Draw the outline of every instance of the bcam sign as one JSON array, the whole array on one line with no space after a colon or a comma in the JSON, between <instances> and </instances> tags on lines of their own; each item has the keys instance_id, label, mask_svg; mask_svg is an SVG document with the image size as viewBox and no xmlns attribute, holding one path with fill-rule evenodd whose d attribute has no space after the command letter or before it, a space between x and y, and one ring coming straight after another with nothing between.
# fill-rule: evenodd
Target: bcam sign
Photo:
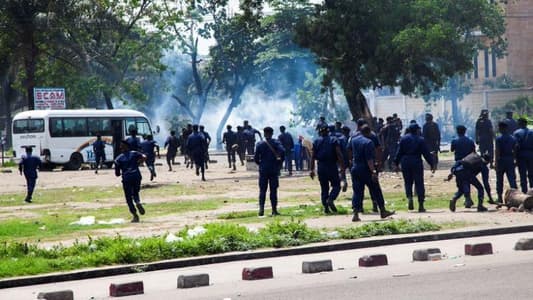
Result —
<instances>
[{"instance_id":1,"label":"bcam sign","mask_svg":"<svg viewBox=\"0 0 533 300\"><path fill-rule=\"evenodd\" d=\"M35 110L60 109L66 109L66 105L65 88L34 88L34 102Z\"/></svg>"}]
</instances>

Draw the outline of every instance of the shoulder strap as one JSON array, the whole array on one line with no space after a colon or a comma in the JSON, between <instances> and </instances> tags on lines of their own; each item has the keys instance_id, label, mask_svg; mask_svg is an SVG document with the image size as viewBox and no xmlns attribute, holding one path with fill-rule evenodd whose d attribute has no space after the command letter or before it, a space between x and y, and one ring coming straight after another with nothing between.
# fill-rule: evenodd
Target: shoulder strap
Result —
<instances>
[{"instance_id":1,"label":"shoulder strap","mask_svg":"<svg viewBox=\"0 0 533 300\"><path fill-rule=\"evenodd\" d=\"M280 155L278 153L268 141L267 139L264 139L265 142L271 151L272 151L276 158L280 157Z\"/></svg>"}]
</instances>

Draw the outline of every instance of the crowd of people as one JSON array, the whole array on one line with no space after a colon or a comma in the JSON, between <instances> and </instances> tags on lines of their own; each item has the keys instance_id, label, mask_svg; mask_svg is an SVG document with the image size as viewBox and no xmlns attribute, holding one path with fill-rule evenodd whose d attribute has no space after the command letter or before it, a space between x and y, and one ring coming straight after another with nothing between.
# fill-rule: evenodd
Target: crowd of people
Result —
<instances>
[{"instance_id":1,"label":"crowd of people","mask_svg":"<svg viewBox=\"0 0 533 300\"><path fill-rule=\"evenodd\" d=\"M237 168L237 156L242 167L249 156L259 167L259 215L264 216L266 195L268 188L273 215L279 215L277 192L281 170L285 170L289 176L293 176L293 163L296 171L309 170L311 178L319 177L321 203L326 214L337 212L335 202L341 190L346 191L348 186L346 172L351 174L353 222L360 221L359 214L363 212L364 188L368 187L374 212L379 212L382 219L395 213L386 209L378 174L384 171L401 171L409 210L414 210L413 196L417 198L419 212L425 212L424 159L433 173L437 168L441 142L440 128L431 114L426 114L426 122L421 127L413 119L404 131L401 119L395 114L384 119L373 118L370 123L363 119L358 119L355 130L338 122L330 126L322 116L315 127L318 137L312 142L300 135L296 140L283 125L279 127L279 135L275 139L273 127L265 127L262 134L246 121L234 131L232 126L228 124L221 140L225 147L229 168L234 172ZM460 125L456 127L456 136L451 143L451 150L454 154L454 163L447 180L456 179L457 190L450 202L449 209L455 212L457 200L464 195L466 208L471 208L474 204L471 198L470 185L474 185L478 194L477 212L488 211L483 203L486 192L489 204L502 204L504 175L511 188L517 188L515 170L518 166L521 191L525 193L529 188L533 188L533 131L527 128L527 119L514 120L511 113L497 125L498 137L495 132L487 110L482 110L475 126L474 140L467 136L467 127ZM126 200L134 222L139 222L138 213L142 215L145 211L140 201L139 193L142 177L138 166L144 162L150 172L150 181L156 177L155 160L160 148L151 135L144 136L142 143L135 128L130 128L128 137L120 143L120 154L116 154L114 162L116 176L121 176ZM209 146L212 138L202 125L188 124L177 137L175 131L171 131L164 144L168 168L171 172L179 150L183 156L186 168L195 168L195 174L205 181L205 171L209 166ZM32 150L29 146L19 165L20 173L25 175L28 189L25 201L31 202L41 160L32 154ZM99 134L92 145L96 160L95 174L105 160L105 145ZM497 200L493 201L489 179L490 168L495 169ZM476 178L481 173L483 184Z\"/></svg>"}]
</instances>

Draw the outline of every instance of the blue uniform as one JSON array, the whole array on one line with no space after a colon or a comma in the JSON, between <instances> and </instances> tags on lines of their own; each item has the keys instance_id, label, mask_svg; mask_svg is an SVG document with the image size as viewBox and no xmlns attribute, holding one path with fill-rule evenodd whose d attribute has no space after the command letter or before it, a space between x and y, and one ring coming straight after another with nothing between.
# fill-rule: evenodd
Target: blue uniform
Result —
<instances>
[{"instance_id":1,"label":"blue uniform","mask_svg":"<svg viewBox=\"0 0 533 300\"><path fill-rule=\"evenodd\" d=\"M465 157L469 154L475 151L475 145L474 143L469 137L465 136L459 136L451 141L451 151L454 152L454 157L455 161L459 161Z\"/></svg>"},{"instance_id":2,"label":"blue uniform","mask_svg":"<svg viewBox=\"0 0 533 300\"><path fill-rule=\"evenodd\" d=\"M27 184L27 192L26 201L30 203L35 187L38 176L37 171L41 166L41 161L39 157L29 154L25 154L27 155L23 155L21 160L19 163L19 170L24 174Z\"/></svg>"},{"instance_id":3,"label":"blue uniform","mask_svg":"<svg viewBox=\"0 0 533 300\"><path fill-rule=\"evenodd\" d=\"M294 151L295 167L297 171L302 171L303 169L303 153L304 149L303 148L302 142L303 141L299 140L298 141L294 146Z\"/></svg>"},{"instance_id":4,"label":"blue uniform","mask_svg":"<svg viewBox=\"0 0 533 300\"><path fill-rule=\"evenodd\" d=\"M407 198L412 200L413 194L413 182L415 186L419 203L423 203L425 198L424 178L423 177L424 169L422 159L422 155L427 163L431 165L435 163L423 138L418 135L408 133L401 138L399 145L398 152L395 158L395 164L397 165L401 163L401 168L404 180L404 185Z\"/></svg>"},{"instance_id":5,"label":"blue uniform","mask_svg":"<svg viewBox=\"0 0 533 300\"><path fill-rule=\"evenodd\" d=\"M225 146L227 153L228 163L231 168L233 162L233 167L235 171L236 154L236 150L235 146L238 145L238 140L237 133L231 130L229 130L223 134L223 141L222 141L225 145Z\"/></svg>"},{"instance_id":6,"label":"blue uniform","mask_svg":"<svg viewBox=\"0 0 533 300\"><path fill-rule=\"evenodd\" d=\"M137 151L141 151L140 146L141 143L139 137L135 137L131 136L127 138L126 141L129 145L131 150Z\"/></svg>"},{"instance_id":7,"label":"blue uniform","mask_svg":"<svg viewBox=\"0 0 533 300\"><path fill-rule=\"evenodd\" d=\"M529 188L533 188L533 131L526 128L520 128L514 132L514 136L517 141L517 155L516 155L520 179L520 183L522 192L526 193L528 189L528 179L529 181Z\"/></svg>"},{"instance_id":8,"label":"blue uniform","mask_svg":"<svg viewBox=\"0 0 533 300\"><path fill-rule=\"evenodd\" d=\"M156 176L155 167L155 149L159 147L155 141L153 140L145 140L140 144L141 152L146 155L146 164L152 176L151 180L152 178Z\"/></svg>"},{"instance_id":9,"label":"blue uniform","mask_svg":"<svg viewBox=\"0 0 533 300\"><path fill-rule=\"evenodd\" d=\"M139 161L142 157L142 154L139 152L131 150L132 151L125 152L119 155L115 160L115 176L122 176L122 183L125 196L128 207L130 212L134 215L136 215L136 209L133 202L140 204L140 198L139 194L142 177L139 168Z\"/></svg>"},{"instance_id":10,"label":"blue uniform","mask_svg":"<svg viewBox=\"0 0 533 300\"><path fill-rule=\"evenodd\" d=\"M337 138L333 136L319 136L313 143L313 155L312 159L318 161L317 172L321 190L321 201L324 207L328 208L328 202L334 202L340 193L340 181L337 163L338 160L336 151L337 147L341 147ZM330 184L331 186L331 192L330 189Z\"/></svg>"},{"instance_id":11,"label":"blue uniform","mask_svg":"<svg viewBox=\"0 0 533 300\"><path fill-rule=\"evenodd\" d=\"M471 202L471 194L470 185L474 185L477 190L478 194L478 205L481 206L484 198L483 187L477 178L475 173L474 174L463 166L462 161L459 160L455 162L454 166L451 169L451 173L455 175L456 180L456 184L458 189L453 198L455 200L459 199L463 194L467 202Z\"/></svg>"},{"instance_id":12,"label":"blue uniform","mask_svg":"<svg viewBox=\"0 0 533 300\"><path fill-rule=\"evenodd\" d=\"M285 155L284 168L290 173L288 174L292 174L292 162L293 158L294 142L293 138L291 134L287 132L286 132L279 134L278 139L279 141L285 150Z\"/></svg>"},{"instance_id":13,"label":"blue uniform","mask_svg":"<svg viewBox=\"0 0 533 300\"><path fill-rule=\"evenodd\" d=\"M105 142L97 139L92 145L93 146L93 150L95 157L96 168L98 168L99 167L101 163L105 162L106 159L105 154Z\"/></svg>"},{"instance_id":14,"label":"blue uniform","mask_svg":"<svg viewBox=\"0 0 533 300\"><path fill-rule=\"evenodd\" d=\"M475 132L476 138L476 142L479 146L479 151L482 155L486 153L493 159L494 157L494 134L492 122L488 119L484 118L479 118L476 123Z\"/></svg>"},{"instance_id":15,"label":"blue uniform","mask_svg":"<svg viewBox=\"0 0 533 300\"><path fill-rule=\"evenodd\" d=\"M375 147L373 141L360 134L358 134L352 138L348 146L351 150L352 160L351 174L353 191L352 204L352 209L357 212L363 212L363 207L364 189L365 185L368 186L372 200L376 202L380 209L384 210L384 198L380 187L379 182L372 180L372 173L368 165L368 160L375 160Z\"/></svg>"},{"instance_id":16,"label":"blue uniform","mask_svg":"<svg viewBox=\"0 0 533 300\"><path fill-rule=\"evenodd\" d=\"M187 151L196 165L196 166L201 168L203 173L205 166L205 151L207 143L204 137L201 133L197 132L193 132L192 134L188 136L186 146L187 144Z\"/></svg>"},{"instance_id":17,"label":"blue uniform","mask_svg":"<svg viewBox=\"0 0 533 300\"><path fill-rule=\"evenodd\" d=\"M503 193L503 180L504 174L506 175L509 183L510 187L515 189L517 188L516 179L514 159L514 150L516 147L516 140L511 134L505 133L496 138L496 147L498 155L496 162L497 166L496 175L496 187L497 193L500 198Z\"/></svg>"},{"instance_id":18,"label":"blue uniform","mask_svg":"<svg viewBox=\"0 0 533 300\"><path fill-rule=\"evenodd\" d=\"M269 186L270 188L270 200L273 211L277 210L277 205L278 199L277 194L277 190L279 186L279 174L282 162L283 162L285 150L276 139L265 139L257 144L254 155L254 161L259 167L259 204L261 209L264 209L264 206L266 198L266 192Z\"/></svg>"}]
</instances>

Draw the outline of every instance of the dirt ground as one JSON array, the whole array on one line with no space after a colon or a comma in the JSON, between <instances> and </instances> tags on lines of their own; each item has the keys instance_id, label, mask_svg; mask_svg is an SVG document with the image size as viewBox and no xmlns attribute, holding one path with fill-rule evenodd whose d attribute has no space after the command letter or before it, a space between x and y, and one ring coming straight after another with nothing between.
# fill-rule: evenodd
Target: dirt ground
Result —
<instances>
[{"instance_id":1,"label":"dirt ground","mask_svg":"<svg viewBox=\"0 0 533 300\"><path fill-rule=\"evenodd\" d=\"M149 217L149 203L168 202L186 200L203 200L211 198L257 198L257 171L246 171L245 166L238 166L237 172L231 172L227 164L226 157L221 154L213 154L211 158L217 162L211 164L206 172L207 181L203 182L195 175L193 170L184 168L182 156L177 159L182 164L174 166L174 171L169 172L163 158L157 161L157 178L152 182L148 181L148 169L142 168L144 185L184 185L195 188L195 195L171 195L148 199L142 197L142 201L147 204L148 213L141 223L109 229L93 231L95 235L111 235L117 232L131 236L145 236L177 231L185 226L217 221L217 215L227 212L257 210L257 203L232 203L212 211L197 211L158 217ZM424 219L441 223L455 222L468 227L479 228L525 224L533 224L533 214L513 212L502 209L498 210L493 206L489 206L489 213L480 213L462 208L458 205L457 213L452 213L447 209L431 209L427 213L407 212L400 212L393 218ZM120 178L115 177L113 169L103 169L97 175L91 170L69 171L40 171L36 194L40 190L60 188L80 188L93 186L100 187L120 186ZM283 199L289 196L305 195L316 203L319 199L319 187L317 179L313 181L308 178L308 171L296 173L290 177L283 173L280 182L279 199L281 211L286 205L296 205L284 203ZM439 169L435 174L425 171L427 201L431 201L432 197L445 198L451 197L456 188L454 182L445 182L453 158L449 157L442 157ZM25 180L13 167L10 173L0 172L0 193L25 193ZM304 221L310 226L320 228L333 228L352 224L349 215L311 218ZM400 174L392 173L382 173L379 179L385 194L390 193L403 193L403 182ZM39 204L38 200L30 206L22 203L18 206L0 207L0 216L30 217L32 208L42 208L49 204ZM87 202L66 204L73 209L81 209L100 208L104 204ZM346 207L350 207L351 189L341 195L337 202ZM362 216L363 223L379 220L379 215L367 214ZM494 172L491 172L491 184L495 195L495 185ZM257 224L246 224L250 227L264 226L259 218Z\"/></svg>"}]
</instances>

